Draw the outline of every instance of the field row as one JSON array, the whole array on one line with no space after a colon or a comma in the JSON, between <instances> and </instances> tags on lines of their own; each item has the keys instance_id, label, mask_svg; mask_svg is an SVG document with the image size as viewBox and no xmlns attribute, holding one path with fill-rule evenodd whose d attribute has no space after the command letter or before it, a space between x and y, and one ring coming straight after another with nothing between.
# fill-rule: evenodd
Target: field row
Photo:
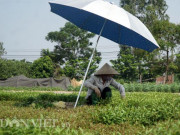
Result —
<instances>
[{"instance_id":1,"label":"field row","mask_svg":"<svg viewBox=\"0 0 180 135\"><path fill-rule=\"evenodd\" d=\"M148 92L144 93L140 92L132 93L127 93L126 98L122 100L118 91L113 91L113 95L111 100L102 102L95 106L79 106L75 109L63 109L53 106L53 102L59 101L74 102L77 96L76 92L72 94L64 95L66 94L60 94L33 92L4 92L0 91L0 101L1 105L0 112L0 119L38 119L43 117L45 119L51 118L52 119L58 119L58 123L56 123L56 128L45 128L41 129L34 127L23 128L9 127L5 127L0 129L0 131L7 132L15 132L20 134L28 132L29 134L42 133L48 134L49 133L69 135L84 134L90 135L91 134L95 135L102 134L106 135L111 134L131 134L146 135L153 134L151 135L168 134L179 134L180 132L179 128L180 124L180 98L178 94L167 93L153 92ZM83 92L80 98L79 105L84 104L85 93ZM64 128L63 124L68 124Z\"/></svg>"},{"instance_id":2,"label":"field row","mask_svg":"<svg viewBox=\"0 0 180 135\"><path fill-rule=\"evenodd\" d=\"M141 84L137 83L131 83L129 84L123 84L123 85L125 88L126 92L165 92L180 93L180 84L176 83L168 85L169 84L162 85L164 84L157 84L159 85L152 83L145 83ZM9 90L20 91L24 90L29 91L64 91L58 87L0 87L0 90ZM80 87L79 85L79 87L75 87L69 86L67 91L79 91ZM83 87L82 91L87 91L87 88ZM113 87L112 89L114 89Z\"/></svg>"}]
</instances>

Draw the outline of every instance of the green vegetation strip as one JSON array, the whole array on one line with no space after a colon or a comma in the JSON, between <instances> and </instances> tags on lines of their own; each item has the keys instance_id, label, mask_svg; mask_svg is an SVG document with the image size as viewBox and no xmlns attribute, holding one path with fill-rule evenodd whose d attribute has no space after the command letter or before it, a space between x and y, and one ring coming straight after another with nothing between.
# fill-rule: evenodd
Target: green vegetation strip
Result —
<instances>
[{"instance_id":1,"label":"green vegetation strip","mask_svg":"<svg viewBox=\"0 0 180 135\"><path fill-rule=\"evenodd\" d=\"M97 107L95 112L93 115L94 122L106 124L119 124L124 122L128 122L132 124L137 124L135 123L141 124L145 126L147 126L155 124L155 122L162 121L169 119L176 119L180 118L180 96L175 94L161 93L128 93L126 99L122 101L119 97L118 95L114 95L112 101L108 104L104 106L104 105Z\"/></svg>"},{"instance_id":2,"label":"green vegetation strip","mask_svg":"<svg viewBox=\"0 0 180 135\"><path fill-rule=\"evenodd\" d=\"M62 91L62 89L58 87L0 87L0 90L4 90L11 91L11 90L16 91L22 91L20 90L25 91L23 90L30 91Z\"/></svg>"},{"instance_id":3,"label":"green vegetation strip","mask_svg":"<svg viewBox=\"0 0 180 135\"><path fill-rule=\"evenodd\" d=\"M170 84L171 85L167 84L162 84L146 83L141 84L139 83L132 83L130 84L124 84L124 86L126 90L126 92L169 92L176 93L180 93L180 84L176 83Z\"/></svg>"},{"instance_id":4,"label":"green vegetation strip","mask_svg":"<svg viewBox=\"0 0 180 135\"><path fill-rule=\"evenodd\" d=\"M51 107L53 106L53 102L59 101L70 102L75 102L77 97L77 93L67 94L56 94L51 92L51 93L33 92L26 91L24 92L11 92L1 91L0 94L0 101L20 101L15 105L20 106L28 106L33 104L36 108L39 107ZM84 104L85 93L82 93L79 100L79 104Z\"/></svg>"},{"instance_id":5,"label":"green vegetation strip","mask_svg":"<svg viewBox=\"0 0 180 135\"><path fill-rule=\"evenodd\" d=\"M48 133L57 134L71 135L82 134L91 134L96 135L100 134L104 135L115 134L133 134L146 135L153 134L151 135L168 134L180 134L179 124L180 126L180 96L177 94L168 93L152 92L146 92L127 93L125 100L121 100L119 92L113 90L113 96L111 102L102 102L98 105L94 106L80 106L75 109L63 109L52 107L50 104L54 101L69 101L74 102L74 101L78 93L74 93L69 95L63 95L50 93L46 94L31 92L18 93L0 92L1 102L0 115L0 119L14 119L12 118L21 119L40 119L42 115L44 119L52 118L50 119L58 119L58 121L55 128L45 128L29 127L25 128L7 127L1 128L0 132L7 132L21 134L25 133L28 134L50 134ZM83 93L80 99L80 103L84 101L85 93ZM31 103L34 103L40 106L31 106ZM21 102L21 106L17 106L17 102L19 105ZM45 103L48 106L44 106Z\"/></svg>"},{"instance_id":6,"label":"green vegetation strip","mask_svg":"<svg viewBox=\"0 0 180 135\"><path fill-rule=\"evenodd\" d=\"M125 88L126 92L167 92L176 93L180 93L180 84L176 83L170 84L171 85L166 84L162 84L148 83L142 83L144 84L136 83L125 84L127 83L123 84ZM4 90L9 91L22 91L20 90L25 91L64 91L61 88L57 87L0 87L0 91ZM69 86L67 90L65 91L79 91L80 89L80 85L79 87L75 87ZM87 88L83 87L82 91L87 91ZM112 89L114 89L113 86Z\"/></svg>"}]
</instances>

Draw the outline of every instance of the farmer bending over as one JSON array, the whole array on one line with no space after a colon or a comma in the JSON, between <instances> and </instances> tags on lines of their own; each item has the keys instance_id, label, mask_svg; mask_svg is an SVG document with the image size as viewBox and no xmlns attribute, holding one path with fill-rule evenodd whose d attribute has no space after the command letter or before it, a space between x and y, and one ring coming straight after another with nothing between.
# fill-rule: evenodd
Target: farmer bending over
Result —
<instances>
[{"instance_id":1,"label":"farmer bending over","mask_svg":"<svg viewBox=\"0 0 180 135\"><path fill-rule=\"evenodd\" d=\"M85 81L84 86L88 88L87 94L86 98L88 106L89 105L93 105L97 103L100 99L106 99L112 97L112 93L110 87L109 89L109 85L111 85L119 90L121 95L121 98L125 98L125 91L124 87L113 79L113 75L117 75L120 74L109 65L106 63L105 65L94 74L94 76L91 76L91 78Z\"/></svg>"}]
</instances>

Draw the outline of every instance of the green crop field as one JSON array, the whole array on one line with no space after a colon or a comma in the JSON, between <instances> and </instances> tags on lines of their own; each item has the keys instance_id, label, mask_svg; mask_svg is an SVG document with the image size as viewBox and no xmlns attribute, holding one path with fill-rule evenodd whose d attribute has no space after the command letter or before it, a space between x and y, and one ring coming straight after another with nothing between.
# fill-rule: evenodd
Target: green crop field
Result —
<instances>
[{"instance_id":1,"label":"green crop field","mask_svg":"<svg viewBox=\"0 0 180 135\"><path fill-rule=\"evenodd\" d=\"M126 90L126 92L167 92L176 93L180 93L180 84L178 83L174 83L169 85L167 84L163 84L147 83L140 84L138 83L134 83L126 84L127 83L123 84ZM63 91L63 90L57 87L0 87L0 91L13 91L11 90L16 91ZM69 86L68 89L68 91L79 91L80 87L80 86L75 88L71 86ZM84 86L83 91L87 91L87 87L86 89Z\"/></svg>"},{"instance_id":2,"label":"green crop field","mask_svg":"<svg viewBox=\"0 0 180 135\"><path fill-rule=\"evenodd\" d=\"M142 89L140 91L142 92L126 92L126 99L121 99L118 91L113 90L113 95L112 99L108 102L102 102L95 106L90 106L84 105L85 100L84 100L86 93L82 92L78 106L76 109L71 108L67 109L59 108L52 103L60 101L71 102L75 102L77 96L77 92L73 92L72 94L56 94L52 92L44 93L36 91L25 90L22 92L18 92L1 89L0 94L0 127L0 134L11 135L9 134L18 135L31 134L38 135L36 134L63 135L124 135L180 135L180 96L177 92L175 93L169 93L172 91L164 92L153 92L158 90L153 87L154 90L150 90L150 85L146 90L144 90L145 86L143 85ZM44 126L36 120L46 121L47 120L55 120L53 124L49 122L49 126ZM130 89L131 86L124 86ZM148 92L149 89L151 92ZM168 89L170 90L170 86Z\"/></svg>"}]
</instances>

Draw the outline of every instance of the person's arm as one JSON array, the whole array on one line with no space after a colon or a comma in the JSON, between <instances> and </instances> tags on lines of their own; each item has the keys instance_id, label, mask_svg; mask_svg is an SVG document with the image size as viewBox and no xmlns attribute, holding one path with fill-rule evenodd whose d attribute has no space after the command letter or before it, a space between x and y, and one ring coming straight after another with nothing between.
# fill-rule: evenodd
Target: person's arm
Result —
<instances>
[{"instance_id":1,"label":"person's arm","mask_svg":"<svg viewBox=\"0 0 180 135\"><path fill-rule=\"evenodd\" d=\"M95 81L95 80L93 76L91 78L85 81L84 86L93 90L94 90L97 96L100 97L101 95L100 91L97 86L94 85Z\"/></svg>"},{"instance_id":2,"label":"person's arm","mask_svg":"<svg viewBox=\"0 0 180 135\"><path fill-rule=\"evenodd\" d=\"M98 88L94 85L95 81L93 75L92 77L85 81L84 84L85 87L95 90L93 89Z\"/></svg>"},{"instance_id":3,"label":"person's arm","mask_svg":"<svg viewBox=\"0 0 180 135\"><path fill-rule=\"evenodd\" d=\"M111 85L119 90L122 98L125 98L125 90L124 86L117 82L112 78Z\"/></svg>"}]
</instances>

